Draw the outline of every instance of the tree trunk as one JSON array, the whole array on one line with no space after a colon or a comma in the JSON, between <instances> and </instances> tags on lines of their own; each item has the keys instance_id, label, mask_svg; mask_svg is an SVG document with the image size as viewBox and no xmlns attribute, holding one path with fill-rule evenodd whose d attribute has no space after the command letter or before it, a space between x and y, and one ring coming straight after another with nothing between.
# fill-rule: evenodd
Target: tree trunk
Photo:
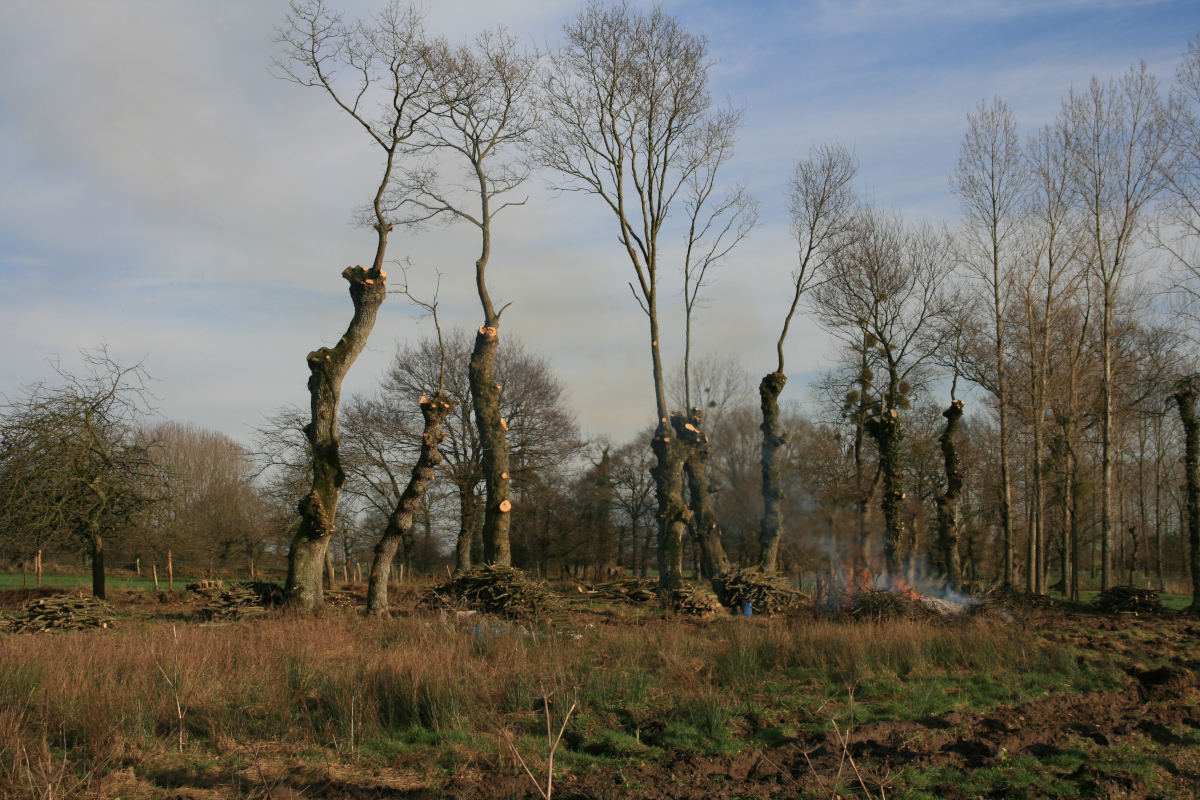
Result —
<instances>
[{"instance_id":1,"label":"tree trunk","mask_svg":"<svg viewBox=\"0 0 1200 800\"><path fill-rule=\"evenodd\" d=\"M106 599L104 545L102 537L97 534L91 534L89 538L91 547L92 569L92 587L94 597L101 600Z\"/></svg>"},{"instance_id":2,"label":"tree trunk","mask_svg":"<svg viewBox=\"0 0 1200 800\"><path fill-rule=\"evenodd\" d=\"M651 447L657 459L655 466L651 468L651 475L655 483L659 522L658 564L661 590L674 591L683 587L683 539L691 513L684 504L682 486L682 471L688 455L686 447L672 435L673 431L668 421L661 421L651 442Z\"/></svg>"},{"instance_id":3,"label":"tree trunk","mask_svg":"<svg viewBox=\"0 0 1200 800\"><path fill-rule=\"evenodd\" d=\"M954 400L942 414L947 420L945 429L939 439L944 458L947 484L945 492L937 498L937 517L940 547L942 551L946 574L951 590L961 591L962 583L961 563L958 548L958 503L963 487L963 477L959 466L955 440L963 413L964 403L960 400Z\"/></svg>"},{"instance_id":4,"label":"tree trunk","mask_svg":"<svg viewBox=\"0 0 1200 800\"><path fill-rule=\"evenodd\" d=\"M385 274L381 268L387 230L377 226L380 241L374 265L371 269L350 266L341 274L348 283L355 313L345 334L333 348L323 347L310 353L306 358L311 375L308 384L311 400L311 422L304 428L313 459L313 480L311 492L299 503L300 525L291 545L285 589L290 606L307 611L319 610L323 604L322 569L329 542L335 528L336 508L345 476L340 463L337 422L342 380L366 344L380 305L386 297Z\"/></svg>"},{"instance_id":5,"label":"tree trunk","mask_svg":"<svg viewBox=\"0 0 1200 800\"><path fill-rule=\"evenodd\" d=\"M511 566L510 538L511 504L508 469L509 459L506 435L507 425L500 412L499 403L501 388L495 381L494 366L499 334L493 323L479 328L469 366L469 378L476 423L480 439L481 458L485 489L485 503L483 533L483 558L486 563Z\"/></svg>"},{"instance_id":6,"label":"tree trunk","mask_svg":"<svg viewBox=\"0 0 1200 800\"><path fill-rule=\"evenodd\" d=\"M773 574L777 568L778 551L782 530L782 504L784 497L780 470L781 450L790 441L790 436L782 430L778 400L788 378L781 371L767 374L760 382L759 391L763 421L760 426L763 434L763 440L761 452L762 490L764 509L759 538L762 571Z\"/></svg>"},{"instance_id":7,"label":"tree trunk","mask_svg":"<svg viewBox=\"0 0 1200 800\"><path fill-rule=\"evenodd\" d=\"M688 448L684 469L687 478L691 503L692 521L699 549L702 573L711 580L717 580L729 570L729 563L723 547L722 536L713 504L706 471L711 452L708 438L702 431L703 412L698 408L692 408L686 421L677 415L671 418L678 439Z\"/></svg>"},{"instance_id":8,"label":"tree trunk","mask_svg":"<svg viewBox=\"0 0 1200 800\"><path fill-rule=\"evenodd\" d=\"M1187 530L1189 546L1189 564L1191 576L1193 600L1189 608L1193 613L1200 611L1200 422L1197 418L1195 409L1196 391L1191 385L1185 384L1172 393L1178 407L1185 435L1185 477Z\"/></svg>"},{"instance_id":9,"label":"tree trunk","mask_svg":"<svg viewBox=\"0 0 1200 800\"><path fill-rule=\"evenodd\" d=\"M903 437L902 424L896 408L885 410L881 418L866 420L865 430L876 441L879 452L880 468L883 481L883 492L881 507L886 529L883 549L887 573L891 576L899 576L902 566L904 526L901 511L904 498L902 457L900 444Z\"/></svg>"},{"instance_id":10,"label":"tree trunk","mask_svg":"<svg viewBox=\"0 0 1200 800\"><path fill-rule=\"evenodd\" d=\"M388 585L392 562L401 541L405 541L405 549L410 552L414 514L442 456L438 449L445 436L440 426L455 404L447 395L439 393L430 399L422 398L420 404L424 425L420 454L412 470L410 480L390 515L384 532L374 549L374 556L369 575L367 614L375 616L386 616L388 612Z\"/></svg>"}]
</instances>

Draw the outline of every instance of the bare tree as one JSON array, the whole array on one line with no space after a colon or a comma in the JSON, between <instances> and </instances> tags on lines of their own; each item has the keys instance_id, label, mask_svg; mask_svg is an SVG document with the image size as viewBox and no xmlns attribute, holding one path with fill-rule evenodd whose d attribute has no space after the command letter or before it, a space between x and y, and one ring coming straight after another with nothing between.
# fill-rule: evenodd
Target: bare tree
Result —
<instances>
[{"instance_id":1,"label":"bare tree","mask_svg":"<svg viewBox=\"0 0 1200 800\"><path fill-rule=\"evenodd\" d=\"M834 259L853 237L853 219L858 203L852 186L858 167L857 158L839 142L813 145L806 159L797 162L789 187L788 204L792 222L792 232L798 244L798 263L792 274L792 300L776 347L778 360L776 371L764 376L759 386L762 415L762 492L764 509L759 538L762 569L767 572L775 571L782 526L782 505L784 498L780 469L780 451L791 438L782 428L778 400L786 384L784 345L793 316L801 299L806 292L830 279L829 269Z\"/></svg>"},{"instance_id":2,"label":"bare tree","mask_svg":"<svg viewBox=\"0 0 1200 800\"><path fill-rule=\"evenodd\" d=\"M1136 260L1149 227L1151 204L1159 196L1173 171L1169 110L1160 97L1158 81L1142 64L1129 70L1122 78L1103 83L1094 77L1085 91L1071 92L1062 112L1071 147L1074 187L1086 216L1092 267L1099 296L1102 377L1101 444L1101 588L1112 586L1114 451L1113 326L1121 288L1136 267Z\"/></svg>"},{"instance_id":3,"label":"bare tree","mask_svg":"<svg viewBox=\"0 0 1200 800\"><path fill-rule=\"evenodd\" d=\"M989 102L979 102L977 113L967 115L968 128L960 149L959 162L950 179L951 188L958 199L964 216L962 231L962 260L983 286L988 296L989 325L979 330L989 340L991 361L987 368L972 370L971 377L995 397L999 419L1000 513L1004 544L1004 579L1006 584L1012 584L1014 544L1011 503L1009 400L1007 369L1008 352L1005 327L1023 195L1028 181L1013 114L1005 102L998 97Z\"/></svg>"},{"instance_id":4,"label":"bare tree","mask_svg":"<svg viewBox=\"0 0 1200 800\"><path fill-rule=\"evenodd\" d=\"M881 506L886 526L884 553L888 573L894 576L901 572L904 525L901 511L903 499L902 422L899 412L909 407L911 395L920 387L926 363L934 357L940 344L938 323L946 313L945 284L954 270L947 235L927 224L909 229L898 214L866 209L857 216L858 229L851 244L839 251L832 277L812 291L814 313L822 326L847 343L858 347L865 332L870 338L864 352L871 358L871 366L883 372L883 383L863 427L877 444L883 488Z\"/></svg>"},{"instance_id":5,"label":"bare tree","mask_svg":"<svg viewBox=\"0 0 1200 800\"><path fill-rule=\"evenodd\" d=\"M437 104L420 126L421 136L413 143L413 151L427 156L426 162L406 171L387 199L395 222L415 226L434 219L472 224L480 233L481 249L475 264L475 282L484 317L470 359L470 389L481 448L486 502L483 525L484 561L505 565L512 563L509 538L511 501L507 423L500 410L503 385L496 380L495 365L501 315L507 306L496 309L487 285L486 270L491 256L493 220L502 210L525 202L505 199L527 179L528 169L512 157L512 150L523 144L538 121L533 101L537 57L520 49L518 40L502 29L478 35L474 47L452 48L442 40L430 47L427 58L433 69ZM442 181L434 160L448 155L463 169L465 180L461 185Z\"/></svg>"},{"instance_id":6,"label":"bare tree","mask_svg":"<svg viewBox=\"0 0 1200 800\"><path fill-rule=\"evenodd\" d=\"M660 345L658 278L662 254L659 237L675 199L719 166L723 151L711 147L740 125L740 114L732 109L714 109L709 93L707 42L703 36L691 34L658 6L645 15L623 3L607 8L592 0L564 30L565 45L552 57L544 88L547 118L535 142L539 161L564 176L560 188L598 195L616 217L619 239L634 270L637 282L629 285L649 322L650 348L658 424L652 442L657 464L653 471L659 508L659 564L662 589L674 590L682 586L682 540L691 512L684 503L681 474L688 451L670 425ZM698 201L689 214L694 219L706 218Z\"/></svg>"},{"instance_id":7,"label":"bare tree","mask_svg":"<svg viewBox=\"0 0 1200 800\"><path fill-rule=\"evenodd\" d=\"M57 363L53 366L61 381L56 385L38 383L27 387L19 398L0 405L0 507L4 507L9 534L41 542L67 535L82 543L91 559L93 595L105 598L105 553L111 539L129 532L166 491L153 440L140 434L151 413L148 376L142 364L123 366L102 347L84 354L85 373L72 373Z\"/></svg>"},{"instance_id":8,"label":"bare tree","mask_svg":"<svg viewBox=\"0 0 1200 800\"><path fill-rule=\"evenodd\" d=\"M376 231L376 247L371 267L349 267L341 274L348 283L355 313L345 333L334 347L322 347L308 354L311 418L305 429L312 455L312 489L300 503L300 523L290 550L286 590L291 604L311 611L323 606L321 570L335 526L338 499L345 477L339 458L338 415L342 381L367 341L386 291L385 257L391 225L385 200L403 147L428 113L431 70L419 12L393 2L369 21L347 22L322 0L293 2L274 40L282 46L283 55L273 63L283 79L324 91L370 138L383 153L384 162L369 212L362 216ZM379 106L374 115L367 109L373 102Z\"/></svg>"}]
</instances>

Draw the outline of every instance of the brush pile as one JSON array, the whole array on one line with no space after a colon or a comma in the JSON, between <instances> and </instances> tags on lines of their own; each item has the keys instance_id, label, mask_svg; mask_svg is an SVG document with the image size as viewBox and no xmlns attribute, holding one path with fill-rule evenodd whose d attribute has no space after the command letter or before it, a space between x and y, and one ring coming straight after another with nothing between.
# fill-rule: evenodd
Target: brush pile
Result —
<instances>
[{"instance_id":1,"label":"brush pile","mask_svg":"<svg viewBox=\"0 0 1200 800\"><path fill-rule=\"evenodd\" d=\"M420 599L419 606L440 608L464 606L477 611L510 618L543 617L556 610L555 595L544 581L531 579L525 572L514 568L496 565L479 565L447 582L431 588Z\"/></svg>"},{"instance_id":2,"label":"brush pile","mask_svg":"<svg viewBox=\"0 0 1200 800\"><path fill-rule=\"evenodd\" d=\"M855 620L877 622L894 619L926 619L937 616L937 612L921 601L886 589L869 588L863 590L852 596L845 610Z\"/></svg>"},{"instance_id":3,"label":"brush pile","mask_svg":"<svg viewBox=\"0 0 1200 800\"><path fill-rule=\"evenodd\" d=\"M713 596L688 584L684 584L681 588L669 591L663 595L664 604L675 613L691 616L701 617L710 615L720 610L720 606Z\"/></svg>"},{"instance_id":4,"label":"brush pile","mask_svg":"<svg viewBox=\"0 0 1200 800\"><path fill-rule=\"evenodd\" d=\"M256 617L267 613L269 606L264 603L259 593L253 587L243 584L236 584L227 589L211 589L201 590L197 593L209 598L194 613L194 618L205 621L236 621Z\"/></svg>"},{"instance_id":5,"label":"brush pile","mask_svg":"<svg viewBox=\"0 0 1200 800\"><path fill-rule=\"evenodd\" d=\"M736 568L713 581L720 603L734 613L741 613L745 602L751 602L753 613L771 615L786 612L808 598L793 588L787 578L779 575L767 574L752 568Z\"/></svg>"},{"instance_id":6,"label":"brush pile","mask_svg":"<svg viewBox=\"0 0 1200 800\"><path fill-rule=\"evenodd\" d=\"M23 614L9 621L6 630L15 633L43 633L49 631L78 630L97 628L113 628L115 622L108 604L89 595L73 594L71 595L36 599L27 604Z\"/></svg>"},{"instance_id":7,"label":"brush pile","mask_svg":"<svg viewBox=\"0 0 1200 800\"><path fill-rule=\"evenodd\" d=\"M979 595L978 600L967 609L971 617L982 619L997 619L1009 621L1016 617L1022 618L1032 613L1060 610L1064 607L1064 602L1048 596L1030 593L1010 587L1000 586Z\"/></svg>"},{"instance_id":8,"label":"brush pile","mask_svg":"<svg viewBox=\"0 0 1200 800\"><path fill-rule=\"evenodd\" d=\"M639 579L635 578L596 585L588 590L588 595L596 598L638 604L645 604L653 602L658 599L658 581L651 579Z\"/></svg>"},{"instance_id":9,"label":"brush pile","mask_svg":"<svg viewBox=\"0 0 1200 800\"><path fill-rule=\"evenodd\" d=\"M1119 613L1123 612L1142 613L1159 613L1163 611L1164 607L1157 591L1126 585L1112 587L1103 591L1090 603L1094 609L1103 613Z\"/></svg>"}]
</instances>

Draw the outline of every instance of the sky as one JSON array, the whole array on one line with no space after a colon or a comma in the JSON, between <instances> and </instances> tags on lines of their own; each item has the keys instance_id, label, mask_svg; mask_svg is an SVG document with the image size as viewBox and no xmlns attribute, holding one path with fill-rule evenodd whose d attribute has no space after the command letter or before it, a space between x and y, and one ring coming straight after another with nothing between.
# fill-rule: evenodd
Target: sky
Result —
<instances>
[{"instance_id":1,"label":"sky","mask_svg":"<svg viewBox=\"0 0 1200 800\"><path fill-rule=\"evenodd\" d=\"M10 2L0 5L0 340L0 393L17 397L23 385L52 377L51 359L79 368L79 351L103 344L123 362L145 361L163 417L213 428L245 442L264 414L284 404L307 404L305 354L339 339L353 312L340 271L373 258L373 232L354 227L351 212L369 198L381 162L365 135L321 93L274 78L267 68L279 49L271 39L288 6L279 0L137 0ZM663 8L710 41L712 95L745 110L737 154L724 170L724 182L744 181L760 202L761 223L721 268L696 322L693 352L734 355L755 378L774 369L774 347L787 307L795 250L789 235L784 191L794 163L816 141L841 138L861 159L861 190L911 217L955 224L959 211L947 185L970 110L997 94L1010 103L1025 134L1053 120L1071 86L1118 75L1141 60L1168 85L1181 54L1200 30L1200 4L1178 0L794 0L674 0ZM528 202L497 217L488 275L493 299L510 303L502 328L548 358L562 377L584 432L624 440L654 419L648 327L627 286L634 274L617 241L613 217L595 197L553 193L537 175L527 185ZM439 271L442 322L476 328L482 319L472 281L479 236L467 225L393 234L388 257L408 259L412 288L429 296ZM556 46L563 24L579 11L579 0L424 0L428 30L457 44L499 24L544 50ZM346 378L345 393L371 391L397 346L433 332L402 296L385 302L367 349ZM832 339L802 318L787 338L788 396L797 400L833 350ZM682 279L675 266L661 270L664 358L671 364L683 356ZM350 17L368 14L380 4L354 1L341 6Z\"/></svg>"}]
</instances>

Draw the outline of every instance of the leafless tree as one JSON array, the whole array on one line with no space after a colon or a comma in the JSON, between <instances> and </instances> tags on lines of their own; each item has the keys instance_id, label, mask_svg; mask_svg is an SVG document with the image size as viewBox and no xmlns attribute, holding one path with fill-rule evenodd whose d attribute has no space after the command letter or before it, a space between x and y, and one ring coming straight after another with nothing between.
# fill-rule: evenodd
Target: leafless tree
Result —
<instances>
[{"instance_id":1,"label":"leafless tree","mask_svg":"<svg viewBox=\"0 0 1200 800\"><path fill-rule=\"evenodd\" d=\"M780 451L790 439L782 427L778 400L786 384L784 345L790 325L801 298L811 289L822 285L831 278L830 270L835 258L854 238L854 217L858 202L852 187L858 167L857 158L839 142L814 144L806 158L797 162L789 187L788 205L792 224L792 233L798 243L798 262L792 274L792 299L777 344L777 369L762 378L759 389L762 418L762 488L764 509L760 532L761 568L768 573L775 570L782 525L782 505L784 497L780 474Z\"/></svg>"},{"instance_id":2,"label":"leafless tree","mask_svg":"<svg viewBox=\"0 0 1200 800\"><path fill-rule=\"evenodd\" d=\"M406 170L389 195L388 204L395 222L415 226L435 219L469 223L480 232L481 252L475 263L475 281L485 320L478 330L469 368L471 396L481 447L485 495L483 530L484 561L505 565L511 564L509 534L512 503L509 480L508 422L500 412L503 384L497 381L495 363L501 315L507 306L496 309L486 282L486 270L491 256L493 220L502 210L525 201L507 199L528 177L528 170L515 156L515 149L524 144L538 120L535 103L537 57L520 48L518 40L501 28L477 36L474 46L451 47L442 40L429 47L426 58L433 70L436 105L420 125L420 136L413 142L411 150L426 157L417 167ZM436 160L447 156L464 172L462 184L442 180Z\"/></svg>"},{"instance_id":3,"label":"leafless tree","mask_svg":"<svg viewBox=\"0 0 1200 800\"><path fill-rule=\"evenodd\" d=\"M619 238L637 278L629 285L649 322L649 337L658 424L652 442L657 464L653 471L659 508L659 562L662 588L671 591L682 586L682 540L691 512L683 502L682 471L688 450L671 427L661 355L659 316L660 236L673 202L691 187L704 186L706 170L716 173L725 151L712 148L740 125L741 115L733 109L714 108L708 90L709 62L705 37L689 33L658 6L643 15L625 3L606 7L592 0L564 30L564 45L551 59L544 86L546 122L540 128L534 145L539 161L563 176L559 188L597 195L615 216ZM697 203L689 215L695 219L708 218Z\"/></svg>"},{"instance_id":4,"label":"leafless tree","mask_svg":"<svg viewBox=\"0 0 1200 800\"><path fill-rule=\"evenodd\" d=\"M308 355L311 416L305 432L312 449L312 489L301 502L299 526L290 549L286 590L292 605L313 611L323 604L321 570L335 526L338 499L345 476L339 458L338 415L342 381L367 341L386 291L385 257L391 228L386 201L404 145L416 134L418 124L429 114L433 68L428 58L421 17L416 9L393 2L372 19L348 22L322 0L294 1L275 37L283 52L273 63L281 78L325 92L370 138L384 156L376 190L363 222L375 228L376 250L370 267L349 267L341 273L349 286L355 313L345 333L334 347L321 347Z\"/></svg>"},{"instance_id":5,"label":"leafless tree","mask_svg":"<svg viewBox=\"0 0 1200 800\"><path fill-rule=\"evenodd\" d=\"M881 507L887 529L883 548L887 569L892 576L901 573L904 529L900 506L904 500L902 455L900 445L903 434L900 411L909 407L911 394L920 387L926 366L940 348L939 322L947 312L944 290L953 268L947 234L927 224L909 228L898 214L867 209L857 214L857 230L851 244L839 251L831 277L812 291L814 314L821 325L854 348L865 342L871 366L882 372L883 381L864 427L877 445L883 488Z\"/></svg>"},{"instance_id":6,"label":"leafless tree","mask_svg":"<svg viewBox=\"0 0 1200 800\"><path fill-rule=\"evenodd\" d=\"M1008 350L1005 326L1012 285L1011 272L1019 253L1017 249L1021 206L1028 179L1014 116L1006 102L998 97L978 104L975 114L967 115L967 131L960 148L959 162L950 179L950 185L960 204L964 219L961 231L961 259L981 284L988 297L989 324L979 327L980 334L986 338L991 357L991 363L971 371L971 377L995 396L1000 428L1000 512L1004 546L1005 583L1012 584L1014 550L1009 454L1009 395L1007 369Z\"/></svg>"},{"instance_id":7,"label":"leafless tree","mask_svg":"<svg viewBox=\"0 0 1200 800\"><path fill-rule=\"evenodd\" d=\"M1061 114L1069 134L1075 190L1087 221L1092 268L1100 304L1100 356L1102 371L1101 448L1101 588L1112 586L1114 425L1113 326L1121 288L1136 269L1139 252L1145 243L1150 221L1151 204L1160 196L1173 171L1169 108L1160 98L1158 81L1142 64L1130 69L1122 78L1105 83L1094 77L1085 91L1071 92Z\"/></svg>"},{"instance_id":8,"label":"leafless tree","mask_svg":"<svg viewBox=\"0 0 1200 800\"><path fill-rule=\"evenodd\" d=\"M101 348L84 354L85 371L78 375L55 363L58 383L37 383L25 388L20 397L0 405L0 508L4 508L6 534L35 544L70 536L85 546L91 559L93 595L105 598L105 553L110 540L130 532L166 492L154 441L140 434L152 413L148 374L141 363L125 366Z\"/></svg>"}]
</instances>

